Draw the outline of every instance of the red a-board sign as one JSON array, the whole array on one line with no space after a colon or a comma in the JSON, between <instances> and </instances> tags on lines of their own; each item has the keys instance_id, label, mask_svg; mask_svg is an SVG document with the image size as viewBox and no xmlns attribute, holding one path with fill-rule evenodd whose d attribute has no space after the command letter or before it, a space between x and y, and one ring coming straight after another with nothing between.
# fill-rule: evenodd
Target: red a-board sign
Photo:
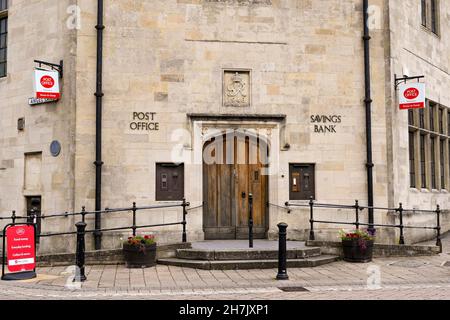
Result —
<instances>
[{"instance_id":1,"label":"red a-board sign","mask_svg":"<svg viewBox=\"0 0 450 320\"><path fill-rule=\"evenodd\" d=\"M34 271L36 265L35 242L35 229L33 225L15 225L7 228L6 233L6 238L7 264L9 272L19 272Z\"/></svg>"}]
</instances>

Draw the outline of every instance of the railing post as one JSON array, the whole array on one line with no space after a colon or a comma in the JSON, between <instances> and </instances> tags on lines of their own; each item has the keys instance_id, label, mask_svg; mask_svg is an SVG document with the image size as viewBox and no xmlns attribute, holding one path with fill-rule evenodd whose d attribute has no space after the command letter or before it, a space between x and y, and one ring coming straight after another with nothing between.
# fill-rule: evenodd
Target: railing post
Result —
<instances>
[{"instance_id":1,"label":"railing post","mask_svg":"<svg viewBox=\"0 0 450 320\"><path fill-rule=\"evenodd\" d=\"M31 223L36 224L37 222L35 210L36 211L35 207L34 209L33 207L30 211L30 219Z\"/></svg>"},{"instance_id":2,"label":"railing post","mask_svg":"<svg viewBox=\"0 0 450 320\"><path fill-rule=\"evenodd\" d=\"M313 211L314 203L313 197L310 197L309 205L310 207L310 231L309 240L313 241L315 240L314 227L314 215Z\"/></svg>"},{"instance_id":3,"label":"railing post","mask_svg":"<svg viewBox=\"0 0 450 320\"><path fill-rule=\"evenodd\" d=\"M85 275L85 265L84 267L85 261L85 229L87 225L85 222L78 222L77 224L76 222L77 234L76 259L76 264L77 268L76 275L74 281L82 282L86 280L87 279Z\"/></svg>"},{"instance_id":4,"label":"railing post","mask_svg":"<svg viewBox=\"0 0 450 320\"><path fill-rule=\"evenodd\" d=\"M182 206L183 210L183 219L182 223L183 227L182 240L183 243L186 243L187 241L187 234L186 230L187 224L187 218L186 220L187 214L187 208L190 204L186 202L186 200L187 199L183 198Z\"/></svg>"},{"instance_id":5,"label":"railing post","mask_svg":"<svg viewBox=\"0 0 450 320\"><path fill-rule=\"evenodd\" d=\"M279 225L278 223L279 233L279 246L278 267L278 273L276 279L279 280L288 280L289 278L287 272L287 228L289 226L285 223L280 223Z\"/></svg>"},{"instance_id":6,"label":"railing post","mask_svg":"<svg viewBox=\"0 0 450 320\"><path fill-rule=\"evenodd\" d=\"M16 211L12 211L12 214L11 219L13 224L17 223L16 222Z\"/></svg>"},{"instance_id":7,"label":"railing post","mask_svg":"<svg viewBox=\"0 0 450 320\"><path fill-rule=\"evenodd\" d=\"M253 195L251 192L249 195L249 219L248 223L249 233L249 248L253 248L254 247L253 240L253 223L254 225L253 216Z\"/></svg>"},{"instance_id":8,"label":"railing post","mask_svg":"<svg viewBox=\"0 0 450 320\"><path fill-rule=\"evenodd\" d=\"M82 222L85 222L86 211L86 207L84 206L83 205L81 214L82 216Z\"/></svg>"},{"instance_id":9,"label":"railing post","mask_svg":"<svg viewBox=\"0 0 450 320\"><path fill-rule=\"evenodd\" d=\"M133 206L132 210L133 214L133 222L132 226L133 234L134 238L136 235L136 215L137 209L136 202L133 202Z\"/></svg>"},{"instance_id":10,"label":"railing post","mask_svg":"<svg viewBox=\"0 0 450 320\"><path fill-rule=\"evenodd\" d=\"M32 208L30 211L30 220L26 220L28 221L26 222L30 221L29 222L34 224L36 228L35 229L36 231L37 227L37 216L35 212L36 212L36 208ZM35 234L35 242L38 243L39 243L40 237L40 233L39 235L37 231Z\"/></svg>"},{"instance_id":11,"label":"railing post","mask_svg":"<svg viewBox=\"0 0 450 320\"><path fill-rule=\"evenodd\" d=\"M440 216L441 210L439 205L437 205L437 211L436 209L437 219L437 225L436 229L437 233L437 237L436 246L438 246L440 249L440 253L442 253L443 249L442 251L441 233Z\"/></svg>"},{"instance_id":12,"label":"railing post","mask_svg":"<svg viewBox=\"0 0 450 320\"><path fill-rule=\"evenodd\" d=\"M356 219L355 226L356 224L356 228L358 231L360 226L359 219L359 212L360 208L359 205L359 201L357 200L355 200L355 207Z\"/></svg>"},{"instance_id":13,"label":"railing post","mask_svg":"<svg viewBox=\"0 0 450 320\"><path fill-rule=\"evenodd\" d=\"M399 224L400 232L400 236L399 243L400 245L404 245L405 244L404 237L404 233L403 216L403 206L401 202L399 205L398 211L399 213L400 226Z\"/></svg>"}]
</instances>

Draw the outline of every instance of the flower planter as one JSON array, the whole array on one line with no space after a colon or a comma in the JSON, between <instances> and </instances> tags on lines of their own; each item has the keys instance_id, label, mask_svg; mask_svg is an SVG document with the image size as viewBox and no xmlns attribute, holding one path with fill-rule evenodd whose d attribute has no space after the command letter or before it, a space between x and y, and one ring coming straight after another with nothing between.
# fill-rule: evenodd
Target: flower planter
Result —
<instances>
[{"instance_id":1,"label":"flower planter","mask_svg":"<svg viewBox=\"0 0 450 320\"><path fill-rule=\"evenodd\" d=\"M355 263L363 263L372 262L373 248L374 240L354 239L351 240L342 240L343 251L344 255L344 261Z\"/></svg>"},{"instance_id":2,"label":"flower planter","mask_svg":"<svg viewBox=\"0 0 450 320\"><path fill-rule=\"evenodd\" d=\"M156 251L157 245L155 243L147 245L137 245L123 244L123 251L125 263L127 268L143 268L152 267L156 265Z\"/></svg>"}]
</instances>

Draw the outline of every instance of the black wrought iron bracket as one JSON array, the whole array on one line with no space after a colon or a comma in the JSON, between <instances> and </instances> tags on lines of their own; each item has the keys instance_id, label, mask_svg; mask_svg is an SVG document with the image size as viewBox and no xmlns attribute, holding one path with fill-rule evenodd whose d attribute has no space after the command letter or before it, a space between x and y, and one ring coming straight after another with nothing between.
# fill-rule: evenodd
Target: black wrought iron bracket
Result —
<instances>
[{"instance_id":1,"label":"black wrought iron bracket","mask_svg":"<svg viewBox=\"0 0 450 320\"><path fill-rule=\"evenodd\" d=\"M33 61L39 65L39 68L42 68L42 65L49 67L53 70L58 72L61 79L63 78L63 71L64 67L63 60L60 60L60 64L56 64L38 60L35 60Z\"/></svg>"},{"instance_id":2,"label":"black wrought iron bracket","mask_svg":"<svg viewBox=\"0 0 450 320\"><path fill-rule=\"evenodd\" d=\"M407 83L407 81L416 80L416 78L419 83L421 81L419 80L425 78L425 76L417 76L409 77L405 75L403 77L397 78L397 75L395 75L395 89L397 90L400 83Z\"/></svg>"}]
</instances>

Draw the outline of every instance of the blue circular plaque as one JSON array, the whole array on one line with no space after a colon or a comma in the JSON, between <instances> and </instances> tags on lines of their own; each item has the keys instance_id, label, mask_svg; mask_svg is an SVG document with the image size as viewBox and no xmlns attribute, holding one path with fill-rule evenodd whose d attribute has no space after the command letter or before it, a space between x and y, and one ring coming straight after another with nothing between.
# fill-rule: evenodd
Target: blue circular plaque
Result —
<instances>
[{"instance_id":1,"label":"blue circular plaque","mask_svg":"<svg viewBox=\"0 0 450 320\"><path fill-rule=\"evenodd\" d=\"M61 143L60 145L59 141L53 141L50 146L50 151L52 155L52 156L56 157L59 156L59 155L61 151Z\"/></svg>"}]
</instances>

